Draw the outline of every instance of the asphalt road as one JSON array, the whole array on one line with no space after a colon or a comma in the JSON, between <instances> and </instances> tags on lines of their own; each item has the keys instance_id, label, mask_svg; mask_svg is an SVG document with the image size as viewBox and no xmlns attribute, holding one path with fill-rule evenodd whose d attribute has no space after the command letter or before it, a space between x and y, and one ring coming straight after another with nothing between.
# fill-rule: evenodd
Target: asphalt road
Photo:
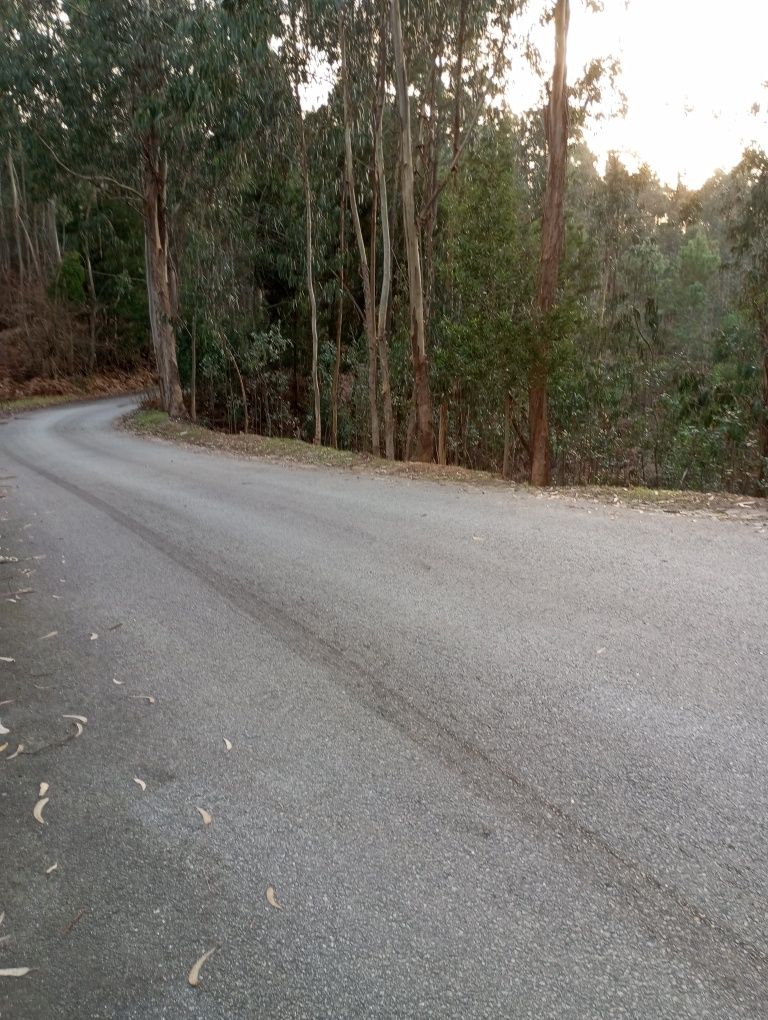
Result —
<instances>
[{"instance_id":1,"label":"asphalt road","mask_svg":"<svg viewBox=\"0 0 768 1020\"><path fill-rule=\"evenodd\" d=\"M130 403L120 400L41 411L15 418L0 427L0 517L0 656L0 715L9 745L0 759L0 967L34 967L24 978L0 977L0 1017L5 1018L561 1018L764 1018L768 1015L768 531L739 523L564 502L534 495L246 461L134 437L111 428ZM195 989L186 980L194 960L216 945ZM42 825L32 815L41 782L50 784ZM81 737L65 714L87 717ZM271 885L282 910L266 902Z\"/></svg>"}]
</instances>

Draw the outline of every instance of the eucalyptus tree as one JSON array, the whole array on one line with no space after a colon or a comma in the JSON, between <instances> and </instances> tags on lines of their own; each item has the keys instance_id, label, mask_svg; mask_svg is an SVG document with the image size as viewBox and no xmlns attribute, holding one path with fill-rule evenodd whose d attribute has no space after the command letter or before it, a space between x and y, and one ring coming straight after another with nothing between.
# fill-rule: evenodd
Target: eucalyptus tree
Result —
<instances>
[{"instance_id":1,"label":"eucalyptus tree","mask_svg":"<svg viewBox=\"0 0 768 1020\"><path fill-rule=\"evenodd\" d=\"M548 394L548 343L546 334L550 326L548 320L555 305L565 237L564 211L568 136L568 100L566 74L566 55L570 10L570 0L557 0L553 13L555 29L555 57L545 119L548 158L546 187L542 220L541 243L536 305L541 321L542 334L535 349L529 385L529 439L531 462L530 484L541 486L549 484L550 468Z\"/></svg>"},{"instance_id":2,"label":"eucalyptus tree","mask_svg":"<svg viewBox=\"0 0 768 1020\"><path fill-rule=\"evenodd\" d=\"M736 173L743 183L733 226L733 240L734 248L743 265L743 294L745 306L757 330L761 346L761 362L759 367L760 389L759 410L757 414L760 458L759 483L764 492L768 485L768 154L754 147L746 152Z\"/></svg>"},{"instance_id":3,"label":"eucalyptus tree","mask_svg":"<svg viewBox=\"0 0 768 1020\"><path fill-rule=\"evenodd\" d=\"M394 458L395 449L394 418L389 370L387 327L392 277L392 247L390 233L388 192L383 142L388 44L386 0L370 5L356 5L348 1L339 7L339 38L346 186L359 259L368 354L368 396L372 452L377 456L380 452L378 405L378 377L381 382L385 453L388 459ZM357 118L368 124L364 134L370 139L367 173L363 175L370 211L370 250L366 247L358 201L359 184L355 170L355 155L353 149L353 131ZM382 276L378 301L377 256L379 217L381 226ZM360 116L354 119L353 108Z\"/></svg>"},{"instance_id":4,"label":"eucalyptus tree","mask_svg":"<svg viewBox=\"0 0 768 1020\"><path fill-rule=\"evenodd\" d=\"M390 0L390 20L395 91L400 123L400 173L404 234L408 275L409 310L413 368L417 459L430 461L434 455L433 403L430 379L429 327L434 291L434 259L440 196L453 178L465 150L494 99L503 91L509 27L512 16L525 5L521 0L473 0L409 6L404 23L399 0ZM416 128L413 124L412 107L416 112Z\"/></svg>"}]
</instances>

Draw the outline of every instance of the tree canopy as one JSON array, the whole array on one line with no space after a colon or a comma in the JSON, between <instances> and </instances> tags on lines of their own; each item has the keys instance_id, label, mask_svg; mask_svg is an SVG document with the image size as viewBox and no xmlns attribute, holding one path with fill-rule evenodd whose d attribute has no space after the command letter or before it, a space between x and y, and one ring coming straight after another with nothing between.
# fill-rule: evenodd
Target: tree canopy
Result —
<instances>
[{"instance_id":1,"label":"tree canopy","mask_svg":"<svg viewBox=\"0 0 768 1020\"><path fill-rule=\"evenodd\" d=\"M583 123L614 65L598 62L566 75L567 7L565 0L539 4L564 61L544 82L542 108L512 113L505 88L509 64L532 56L516 19L522 0L161 0L0 0L0 276L0 342L10 376L54 376L154 363L165 408L220 428L299 437L391 457L433 459L561 483L611 483L764 492L768 462L768 155L751 150L731 173L719 173L697 191L663 185L646 165L634 171L612 154L603 170L583 140ZM546 445L546 471L535 471L540 443Z\"/></svg>"}]
</instances>

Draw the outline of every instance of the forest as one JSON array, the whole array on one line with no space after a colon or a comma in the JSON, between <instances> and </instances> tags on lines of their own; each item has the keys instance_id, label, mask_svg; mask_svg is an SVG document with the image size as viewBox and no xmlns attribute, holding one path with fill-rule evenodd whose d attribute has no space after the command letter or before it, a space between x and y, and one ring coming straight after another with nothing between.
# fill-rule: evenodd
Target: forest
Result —
<instances>
[{"instance_id":1,"label":"forest","mask_svg":"<svg viewBox=\"0 0 768 1020\"><path fill-rule=\"evenodd\" d=\"M698 190L662 184L646 165L632 170L614 153L603 168L584 140L584 128L621 71L601 55L585 68L568 65L569 0L526 5L522 0L58 0L0 0L0 360L6 379L57 378L154 366L164 409L220 430L289 437L385 457L460 465L542 485L612 484L765 494L768 483L768 154L749 149L735 168L717 173ZM509 101L508 72L522 62L540 75L542 103L521 114ZM539 53L518 26L525 6L546 24L550 49Z\"/></svg>"}]
</instances>

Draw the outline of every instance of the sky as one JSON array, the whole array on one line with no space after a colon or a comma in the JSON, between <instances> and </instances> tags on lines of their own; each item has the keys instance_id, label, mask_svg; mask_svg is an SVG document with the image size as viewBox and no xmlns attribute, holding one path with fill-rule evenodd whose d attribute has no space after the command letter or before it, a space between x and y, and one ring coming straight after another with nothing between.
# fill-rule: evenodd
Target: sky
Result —
<instances>
[{"instance_id":1,"label":"sky","mask_svg":"<svg viewBox=\"0 0 768 1020\"><path fill-rule=\"evenodd\" d=\"M605 0L603 13L587 13L584 0L572 0L568 66L571 81L594 56L613 55L622 63L619 84L628 102L626 117L607 117L588 126L587 140L602 162L610 150L618 151L632 168L646 161L663 182L674 185L679 175L688 186L697 188L717 169L730 170L739 160L744 147L752 141L768 146L768 29L768 0ZM508 94L512 109L523 109L535 102L536 88L529 75L518 79L513 75ZM554 30L549 26L535 31L536 43L551 67ZM762 107L757 117L750 111L756 102Z\"/></svg>"}]
</instances>

